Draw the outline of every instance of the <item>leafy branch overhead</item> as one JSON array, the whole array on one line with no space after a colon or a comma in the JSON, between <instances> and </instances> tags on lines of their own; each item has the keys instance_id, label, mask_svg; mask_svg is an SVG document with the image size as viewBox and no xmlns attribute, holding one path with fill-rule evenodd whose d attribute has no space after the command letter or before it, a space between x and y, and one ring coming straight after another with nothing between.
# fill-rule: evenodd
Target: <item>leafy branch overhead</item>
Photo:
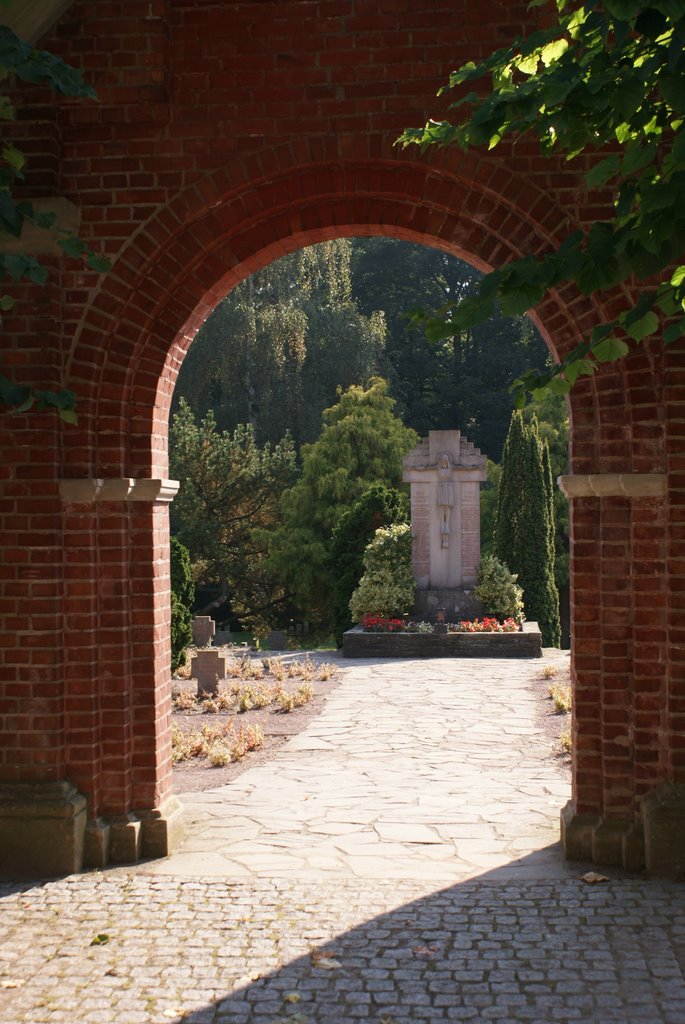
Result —
<instances>
[{"instance_id":1,"label":"leafy branch overhead","mask_svg":"<svg viewBox=\"0 0 685 1024\"><path fill-rule=\"evenodd\" d=\"M58 235L57 244L67 256L84 259L87 268L99 273L109 269L109 261L91 249L71 232L55 226L55 214L36 211L29 200L17 201L13 193L24 178L26 156L10 141L0 142L0 239L20 239L27 224L42 230L53 229ZM83 80L81 71L71 67L54 55L46 51L37 50L21 40L6 26L0 26L0 79L13 86L16 79L27 83L45 85L62 95L73 97L95 98L95 90ZM0 373L0 404L18 412L26 411L34 405L40 408L54 407L64 421L76 422L74 394L69 391L52 392L14 383ZM43 286L47 278L47 270L33 255L19 252L0 252L0 279L16 282L27 281ZM8 122L16 120L16 110L9 95L0 96L0 120ZM14 299L4 293L0 298L0 311L7 312L14 307Z\"/></svg>"},{"instance_id":2,"label":"leafy branch overhead","mask_svg":"<svg viewBox=\"0 0 685 1024\"><path fill-rule=\"evenodd\" d=\"M632 345L659 334L666 345L685 335L685 206L682 202L685 186L685 5L682 0L588 0L584 3L556 0L556 23L494 53L478 64L469 62L453 73L441 94L453 89L460 94L449 110L459 111L460 121L430 121L421 129L407 129L398 141L405 145L495 148L506 138L534 135L543 154L573 160L583 155L586 190L602 189L612 203L605 218L567 236L557 250L512 261L485 276L475 293L430 317L420 312L413 314L434 340L454 335L493 315L498 303L506 314L515 315L536 306L550 289L570 281L585 295L600 294L626 284L635 298L612 322L602 323L557 366L545 373L529 372L516 383L518 405L545 387L566 394L579 376L593 374L599 363L622 358ZM468 91L472 83L489 79L489 92ZM542 6L548 0L533 0L532 7Z\"/></svg>"}]
</instances>

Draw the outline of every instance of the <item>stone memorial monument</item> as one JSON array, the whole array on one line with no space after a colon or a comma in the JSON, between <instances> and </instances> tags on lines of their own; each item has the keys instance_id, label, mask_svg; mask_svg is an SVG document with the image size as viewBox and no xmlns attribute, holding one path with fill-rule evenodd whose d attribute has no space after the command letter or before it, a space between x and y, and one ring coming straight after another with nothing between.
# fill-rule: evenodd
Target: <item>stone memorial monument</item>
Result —
<instances>
[{"instance_id":1,"label":"stone memorial monument","mask_svg":"<svg viewBox=\"0 0 685 1024\"><path fill-rule=\"evenodd\" d=\"M410 483L411 498L412 553L413 575L417 586L414 617L435 620L439 609L444 609L446 620L469 619L481 611L473 595L480 559L480 482L487 479L486 457L457 430L433 431L403 459L403 480Z\"/></svg>"}]
</instances>

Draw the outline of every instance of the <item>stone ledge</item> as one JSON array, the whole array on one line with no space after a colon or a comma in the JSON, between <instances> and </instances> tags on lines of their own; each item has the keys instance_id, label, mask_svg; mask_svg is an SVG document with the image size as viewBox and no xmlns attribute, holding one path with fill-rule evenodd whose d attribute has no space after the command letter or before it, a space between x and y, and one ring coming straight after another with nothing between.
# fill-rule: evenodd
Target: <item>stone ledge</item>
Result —
<instances>
[{"instance_id":1,"label":"stone ledge","mask_svg":"<svg viewBox=\"0 0 685 1024\"><path fill-rule=\"evenodd\" d=\"M523 631L515 633L449 633L440 635L413 633L381 633L365 632L361 626L356 626L344 633L342 651L344 657L355 658L404 658L408 659L429 658L529 658L542 656L541 635L536 622L526 622L523 627Z\"/></svg>"},{"instance_id":2,"label":"stone ledge","mask_svg":"<svg viewBox=\"0 0 685 1024\"><path fill-rule=\"evenodd\" d=\"M583 474L558 476L557 482L563 494L569 498L601 497L627 497L631 498L650 497L664 497L666 493L666 474L627 474Z\"/></svg>"},{"instance_id":3,"label":"stone ledge","mask_svg":"<svg viewBox=\"0 0 685 1024\"><path fill-rule=\"evenodd\" d=\"M116 479L92 478L75 478L59 480L59 491L63 501L71 503L89 503L97 501L156 502L168 503L172 501L180 486L179 482L171 480L122 478Z\"/></svg>"}]
</instances>

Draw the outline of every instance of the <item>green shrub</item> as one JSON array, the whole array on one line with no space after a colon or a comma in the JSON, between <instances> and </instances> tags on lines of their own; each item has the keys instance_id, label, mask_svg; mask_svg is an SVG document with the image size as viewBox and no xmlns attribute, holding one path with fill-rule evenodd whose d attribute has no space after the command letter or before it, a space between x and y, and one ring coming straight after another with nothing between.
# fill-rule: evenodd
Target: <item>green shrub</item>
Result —
<instances>
[{"instance_id":1,"label":"green shrub","mask_svg":"<svg viewBox=\"0 0 685 1024\"><path fill-rule=\"evenodd\" d=\"M380 483L368 488L349 510L344 513L333 533L330 563L333 582L333 611L336 645L341 646L343 633L352 626L349 603L354 591L359 584L364 570L363 559L366 548L372 540L377 529L396 523L403 523L408 521L408 504L406 496L396 489Z\"/></svg>"},{"instance_id":2,"label":"green shrub","mask_svg":"<svg viewBox=\"0 0 685 1024\"><path fill-rule=\"evenodd\" d=\"M170 544L171 604L171 671L175 671L185 663L188 646L192 641L191 609L194 598L194 588L190 568L190 561L188 549L172 536Z\"/></svg>"},{"instance_id":3,"label":"green shrub","mask_svg":"<svg viewBox=\"0 0 685 1024\"><path fill-rule=\"evenodd\" d=\"M349 603L353 619L360 622L367 613L386 616L401 615L410 610L414 602L415 585L412 574L411 555L411 527L407 524L395 524L378 530L365 552L363 562L365 571Z\"/></svg>"},{"instance_id":4,"label":"green shrub","mask_svg":"<svg viewBox=\"0 0 685 1024\"><path fill-rule=\"evenodd\" d=\"M519 623L523 617L523 596L521 587L517 583L517 576L509 571L508 567L493 555L487 555L481 560L478 577L478 583L475 589L475 595L482 604L486 613L505 618L512 617Z\"/></svg>"}]
</instances>

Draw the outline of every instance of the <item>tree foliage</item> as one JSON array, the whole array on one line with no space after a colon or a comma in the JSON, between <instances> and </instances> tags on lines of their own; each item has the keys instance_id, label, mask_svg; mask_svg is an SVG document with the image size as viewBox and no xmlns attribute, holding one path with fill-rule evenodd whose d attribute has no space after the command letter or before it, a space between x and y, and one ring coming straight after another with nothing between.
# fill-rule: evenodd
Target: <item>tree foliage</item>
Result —
<instances>
[{"instance_id":1,"label":"tree foliage","mask_svg":"<svg viewBox=\"0 0 685 1024\"><path fill-rule=\"evenodd\" d=\"M528 316L505 317L498 309L488 322L465 330L452 337L433 340L406 313L419 305L432 309L449 302L456 303L474 292L483 274L465 262L438 249L382 237L354 239L352 250L352 292L364 314L382 307L388 334L381 364L403 421L424 436L432 429L460 428L486 455L499 462L514 401L508 389L530 365L542 371L550 353Z\"/></svg>"},{"instance_id":2,"label":"tree foliage","mask_svg":"<svg viewBox=\"0 0 685 1024\"><path fill-rule=\"evenodd\" d=\"M0 146L0 238L20 239L26 225L32 225L43 230L55 229L59 232L58 244L67 256L83 258L88 269L102 272L110 267L109 261L93 251L72 233L55 227L55 214L36 211L30 200L17 198L17 190L25 178L26 156L9 138ZM0 24L0 79L13 86L17 80L31 84L46 85L58 94L71 97L95 98L95 90L84 81L81 71L70 66L48 51L38 50L21 40L6 26ZM56 392L15 383L0 373L0 404L13 411L24 412L34 406L39 409L54 408L65 422L76 423L75 395L66 389ZM31 254L19 252L0 252L0 281L9 282L27 281L40 285L46 284L47 269ZM6 122L16 121L17 111L10 93L0 94L0 120ZM8 293L0 296L0 313L13 309L14 299Z\"/></svg>"},{"instance_id":3,"label":"tree foliage","mask_svg":"<svg viewBox=\"0 0 685 1024\"><path fill-rule=\"evenodd\" d=\"M184 664L188 647L192 641L191 611L194 598L194 584L192 578L190 561L188 549L173 536L170 542L171 609L171 668L172 672Z\"/></svg>"},{"instance_id":4,"label":"tree foliage","mask_svg":"<svg viewBox=\"0 0 685 1024\"><path fill-rule=\"evenodd\" d=\"M281 506L284 521L271 540L271 564L293 592L309 618L323 624L331 623L333 585L330 559L332 535L342 516L371 484L382 483L394 488L401 484L401 459L419 440L394 414L394 401L389 397L387 381L375 377L366 389L355 385L340 395L338 402L323 413L324 425L318 440L302 448L302 473L297 482L284 494Z\"/></svg>"},{"instance_id":5,"label":"tree foliage","mask_svg":"<svg viewBox=\"0 0 685 1024\"><path fill-rule=\"evenodd\" d=\"M333 532L331 546L330 569L332 578L334 630L337 643L341 647L343 633L353 625L349 605L350 599L362 576L364 552L379 528L409 521L409 506L407 495L394 488L390 488L382 484L374 484L343 514Z\"/></svg>"},{"instance_id":6,"label":"tree foliage","mask_svg":"<svg viewBox=\"0 0 685 1024\"><path fill-rule=\"evenodd\" d=\"M559 590L569 585L569 551L570 539L569 500L556 484L558 477L568 473L569 422L567 401L565 397L546 390L543 395L529 404L524 411L524 417L529 424L536 418L540 439L546 443L549 454L554 512L555 579Z\"/></svg>"},{"instance_id":7,"label":"tree foliage","mask_svg":"<svg viewBox=\"0 0 685 1024\"><path fill-rule=\"evenodd\" d=\"M495 530L495 556L516 574L523 593L526 618L539 622L544 646L560 646L559 600L554 571L554 510L549 456L546 443L541 441L535 419L528 425L519 410L513 413L503 455Z\"/></svg>"},{"instance_id":8,"label":"tree foliage","mask_svg":"<svg viewBox=\"0 0 685 1024\"><path fill-rule=\"evenodd\" d=\"M477 585L474 592L476 597L482 604L486 614L491 614L503 619L511 617L520 622L523 617L524 608L522 590L517 581L517 575L511 572L506 564L490 554L483 557L480 562Z\"/></svg>"},{"instance_id":9,"label":"tree foliage","mask_svg":"<svg viewBox=\"0 0 685 1024\"><path fill-rule=\"evenodd\" d=\"M285 591L266 564L264 534L280 523L279 504L282 492L292 484L296 473L295 456L291 440L287 437L275 445L257 446L251 425L240 425L233 431L219 432L211 412L198 424L188 404L183 401L170 429L170 466L172 474L182 482L172 508L172 528L190 552L197 578L220 585L217 605L230 598L234 611L252 626L269 625L276 620L287 598Z\"/></svg>"},{"instance_id":10,"label":"tree foliage","mask_svg":"<svg viewBox=\"0 0 685 1024\"><path fill-rule=\"evenodd\" d=\"M335 402L337 389L366 383L378 369L385 339L385 323L377 305L366 314L361 313L351 294L351 242L341 239L303 248L268 265L241 283L219 304L198 333L180 372L174 402L184 397L201 417L213 408L219 429L233 429L240 423L252 423L258 442L276 442L289 430L296 444L315 441L320 431L322 411Z\"/></svg>"},{"instance_id":11,"label":"tree foliage","mask_svg":"<svg viewBox=\"0 0 685 1024\"><path fill-rule=\"evenodd\" d=\"M349 603L352 618L359 623L366 615L401 616L411 611L414 602L415 584L412 573L411 553L412 541L410 524L404 523L379 528L365 550L363 558L364 572L357 588L353 593Z\"/></svg>"},{"instance_id":12,"label":"tree foliage","mask_svg":"<svg viewBox=\"0 0 685 1024\"><path fill-rule=\"evenodd\" d=\"M550 289L571 281L585 294L602 293L639 282L647 285L611 322L597 324L587 338L557 366L544 373L530 372L518 380L518 405L547 386L565 394L579 376L592 374L600 363L621 358L635 344L658 335L668 344L685 334L685 266L681 260L685 245L685 206L681 199L685 185L685 8L680 0L556 0L556 22L476 63L470 61L452 74L447 89L461 92L449 109L459 111L460 121L431 120L421 129L408 129L401 138L402 144L495 148L506 137L534 136L543 154L573 160L583 154L587 192L602 188L613 203L612 214L568 235L556 250L506 263L485 277L474 293L427 323L435 336L449 337L491 316L498 301L506 314L517 314L536 305ZM468 91L471 83L489 81L489 92ZM672 320L662 334L663 317Z\"/></svg>"}]
</instances>

